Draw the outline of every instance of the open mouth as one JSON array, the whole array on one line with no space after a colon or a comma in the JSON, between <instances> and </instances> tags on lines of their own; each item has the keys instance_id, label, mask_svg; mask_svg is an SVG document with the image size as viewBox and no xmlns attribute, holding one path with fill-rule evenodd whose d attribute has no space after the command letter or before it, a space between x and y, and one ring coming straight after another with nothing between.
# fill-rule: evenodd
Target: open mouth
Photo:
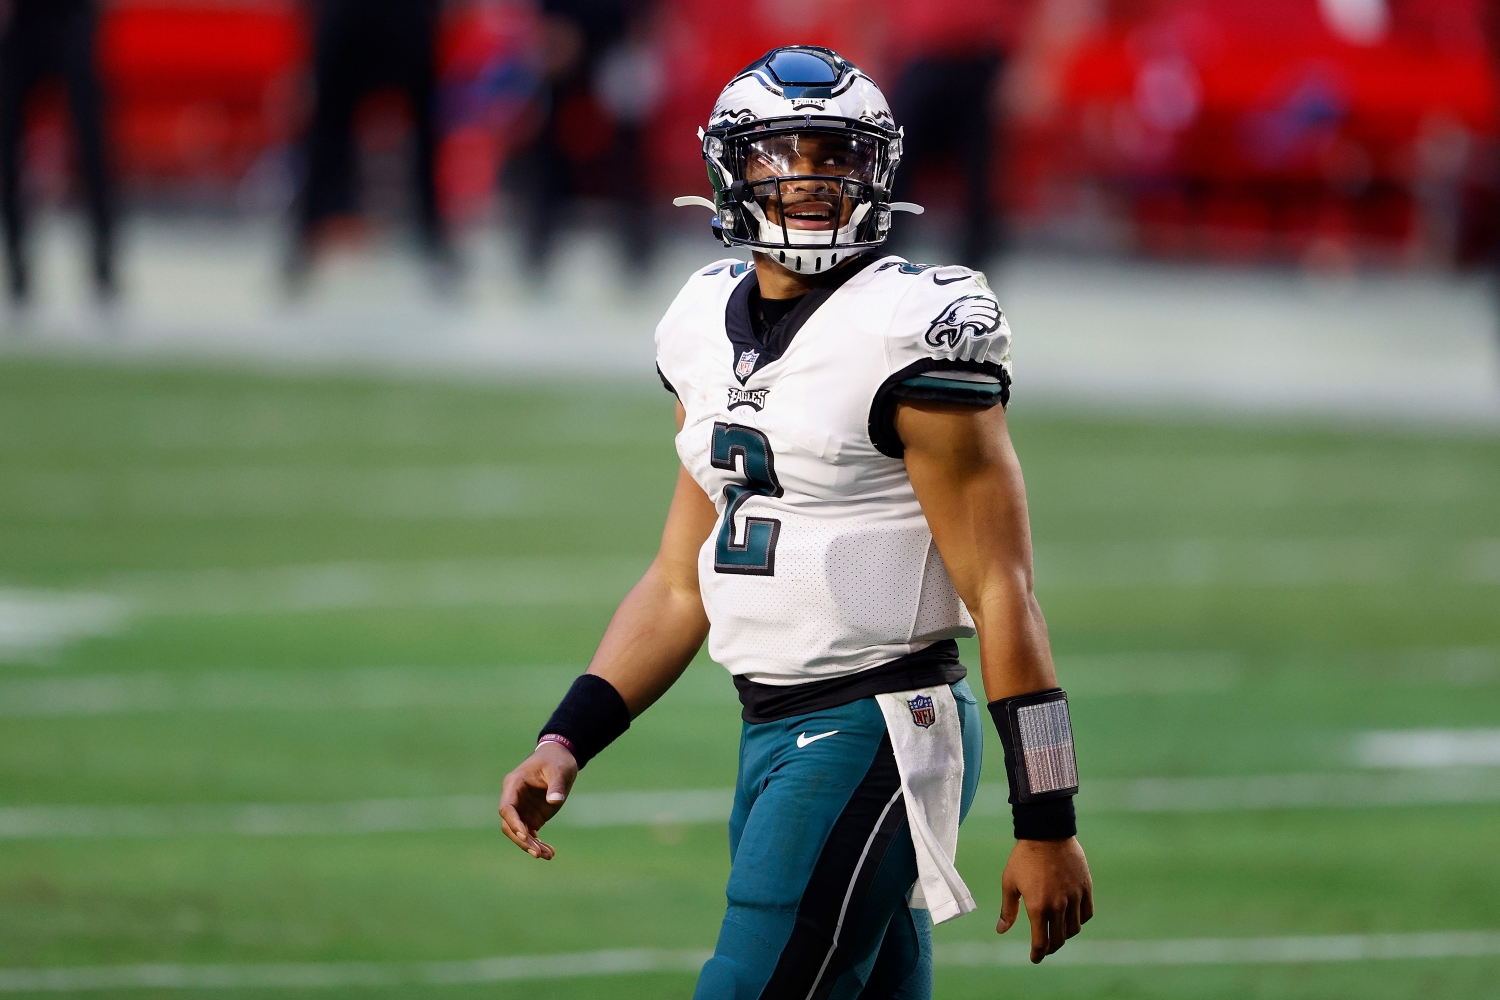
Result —
<instances>
[{"instance_id":1,"label":"open mouth","mask_svg":"<svg viewBox=\"0 0 1500 1000\"><path fill-rule=\"evenodd\" d=\"M834 227L836 219L836 208L831 202L820 200L808 200L787 205L784 214L787 227L802 230L826 230Z\"/></svg>"}]
</instances>

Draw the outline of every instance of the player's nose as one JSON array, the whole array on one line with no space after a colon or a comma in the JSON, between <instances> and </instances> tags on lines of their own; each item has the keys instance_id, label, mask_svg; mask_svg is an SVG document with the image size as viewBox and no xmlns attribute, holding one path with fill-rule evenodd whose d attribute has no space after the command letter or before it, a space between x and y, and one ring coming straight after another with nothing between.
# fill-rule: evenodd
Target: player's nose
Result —
<instances>
[{"instance_id":1,"label":"player's nose","mask_svg":"<svg viewBox=\"0 0 1500 1000\"><path fill-rule=\"evenodd\" d=\"M837 186L835 182L827 178L802 176L788 181L784 181L783 185L787 190L802 193L820 193L835 190ZM811 164L798 166L798 173L811 172Z\"/></svg>"}]
</instances>

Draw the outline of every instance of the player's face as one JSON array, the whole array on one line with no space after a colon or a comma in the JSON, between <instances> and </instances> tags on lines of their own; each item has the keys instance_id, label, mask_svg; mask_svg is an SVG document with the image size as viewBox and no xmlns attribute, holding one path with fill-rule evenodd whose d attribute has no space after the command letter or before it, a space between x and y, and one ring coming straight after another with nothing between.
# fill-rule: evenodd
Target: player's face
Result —
<instances>
[{"instance_id":1,"label":"player's face","mask_svg":"<svg viewBox=\"0 0 1500 1000\"><path fill-rule=\"evenodd\" d=\"M876 163L875 144L862 137L813 132L776 135L749 143L744 178L751 184L773 177L796 178L781 181L779 199L775 187L769 185L755 189L769 221L776 225L785 224L788 229L830 231L847 224L856 202L850 197L840 198L840 177L868 183L873 181Z\"/></svg>"}]
</instances>

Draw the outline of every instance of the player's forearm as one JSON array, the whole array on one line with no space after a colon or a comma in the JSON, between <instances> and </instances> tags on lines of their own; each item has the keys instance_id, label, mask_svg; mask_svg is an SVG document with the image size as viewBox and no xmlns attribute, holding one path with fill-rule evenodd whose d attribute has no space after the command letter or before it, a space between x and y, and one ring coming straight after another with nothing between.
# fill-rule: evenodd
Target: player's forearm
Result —
<instances>
[{"instance_id":1,"label":"player's forearm","mask_svg":"<svg viewBox=\"0 0 1500 1000\"><path fill-rule=\"evenodd\" d=\"M658 560L624 598L614 615L587 670L604 678L618 691L634 718L650 706L677 680L702 645L708 631L708 622L695 579L690 587L683 581L676 581Z\"/></svg>"},{"instance_id":2,"label":"player's forearm","mask_svg":"<svg viewBox=\"0 0 1500 1000\"><path fill-rule=\"evenodd\" d=\"M971 609L979 635L982 678L987 699L993 701L1057 687L1058 683L1051 656L1046 623L1039 604L1029 585L1029 574L1011 573L1008 579L997 582L986 589L977 609Z\"/></svg>"}]
</instances>

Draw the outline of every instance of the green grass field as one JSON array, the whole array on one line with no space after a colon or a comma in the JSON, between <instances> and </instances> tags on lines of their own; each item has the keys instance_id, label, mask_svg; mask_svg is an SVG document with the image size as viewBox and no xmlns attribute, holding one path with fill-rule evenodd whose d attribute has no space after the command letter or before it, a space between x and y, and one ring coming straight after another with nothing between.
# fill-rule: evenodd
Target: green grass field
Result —
<instances>
[{"instance_id":1,"label":"green grass field","mask_svg":"<svg viewBox=\"0 0 1500 1000\"><path fill-rule=\"evenodd\" d=\"M568 384L479 386L7 360L0 363L0 806L166 806L491 796L590 653L617 599L651 556L675 473L669 396ZM1500 436L1076 415L1029 406L1021 391L1010 418L1030 489L1041 598L1074 712L1084 781L1122 789L1125 779L1321 774L1384 780L1355 756L1367 731L1500 728ZM478 818L469 829L283 836L192 834L0 837L0 970L155 963L418 962L643 948L711 949L721 911L728 850L720 822L555 828L556 862L534 862ZM1081 833L1096 877L1098 915L1084 936L1102 941L1500 930L1500 803L1277 806L1177 812L1091 808L1085 793ZM938 968L938 997L1500 997L1500 956L1379 961ZM578 793L723 789L733 784L739 720L730 680L706 660L582 776ZM684 971L425 987L215 990L212 996L687 997L693 977ZM938 929L939 945L992 940L1009 822L992 810L965 824L958 859L981 911ZM1407 774L1411 781L1493 780L1494 770ZM90 996L187 996L198 990L91 992Z\"/></svg>"}]
</instances>

